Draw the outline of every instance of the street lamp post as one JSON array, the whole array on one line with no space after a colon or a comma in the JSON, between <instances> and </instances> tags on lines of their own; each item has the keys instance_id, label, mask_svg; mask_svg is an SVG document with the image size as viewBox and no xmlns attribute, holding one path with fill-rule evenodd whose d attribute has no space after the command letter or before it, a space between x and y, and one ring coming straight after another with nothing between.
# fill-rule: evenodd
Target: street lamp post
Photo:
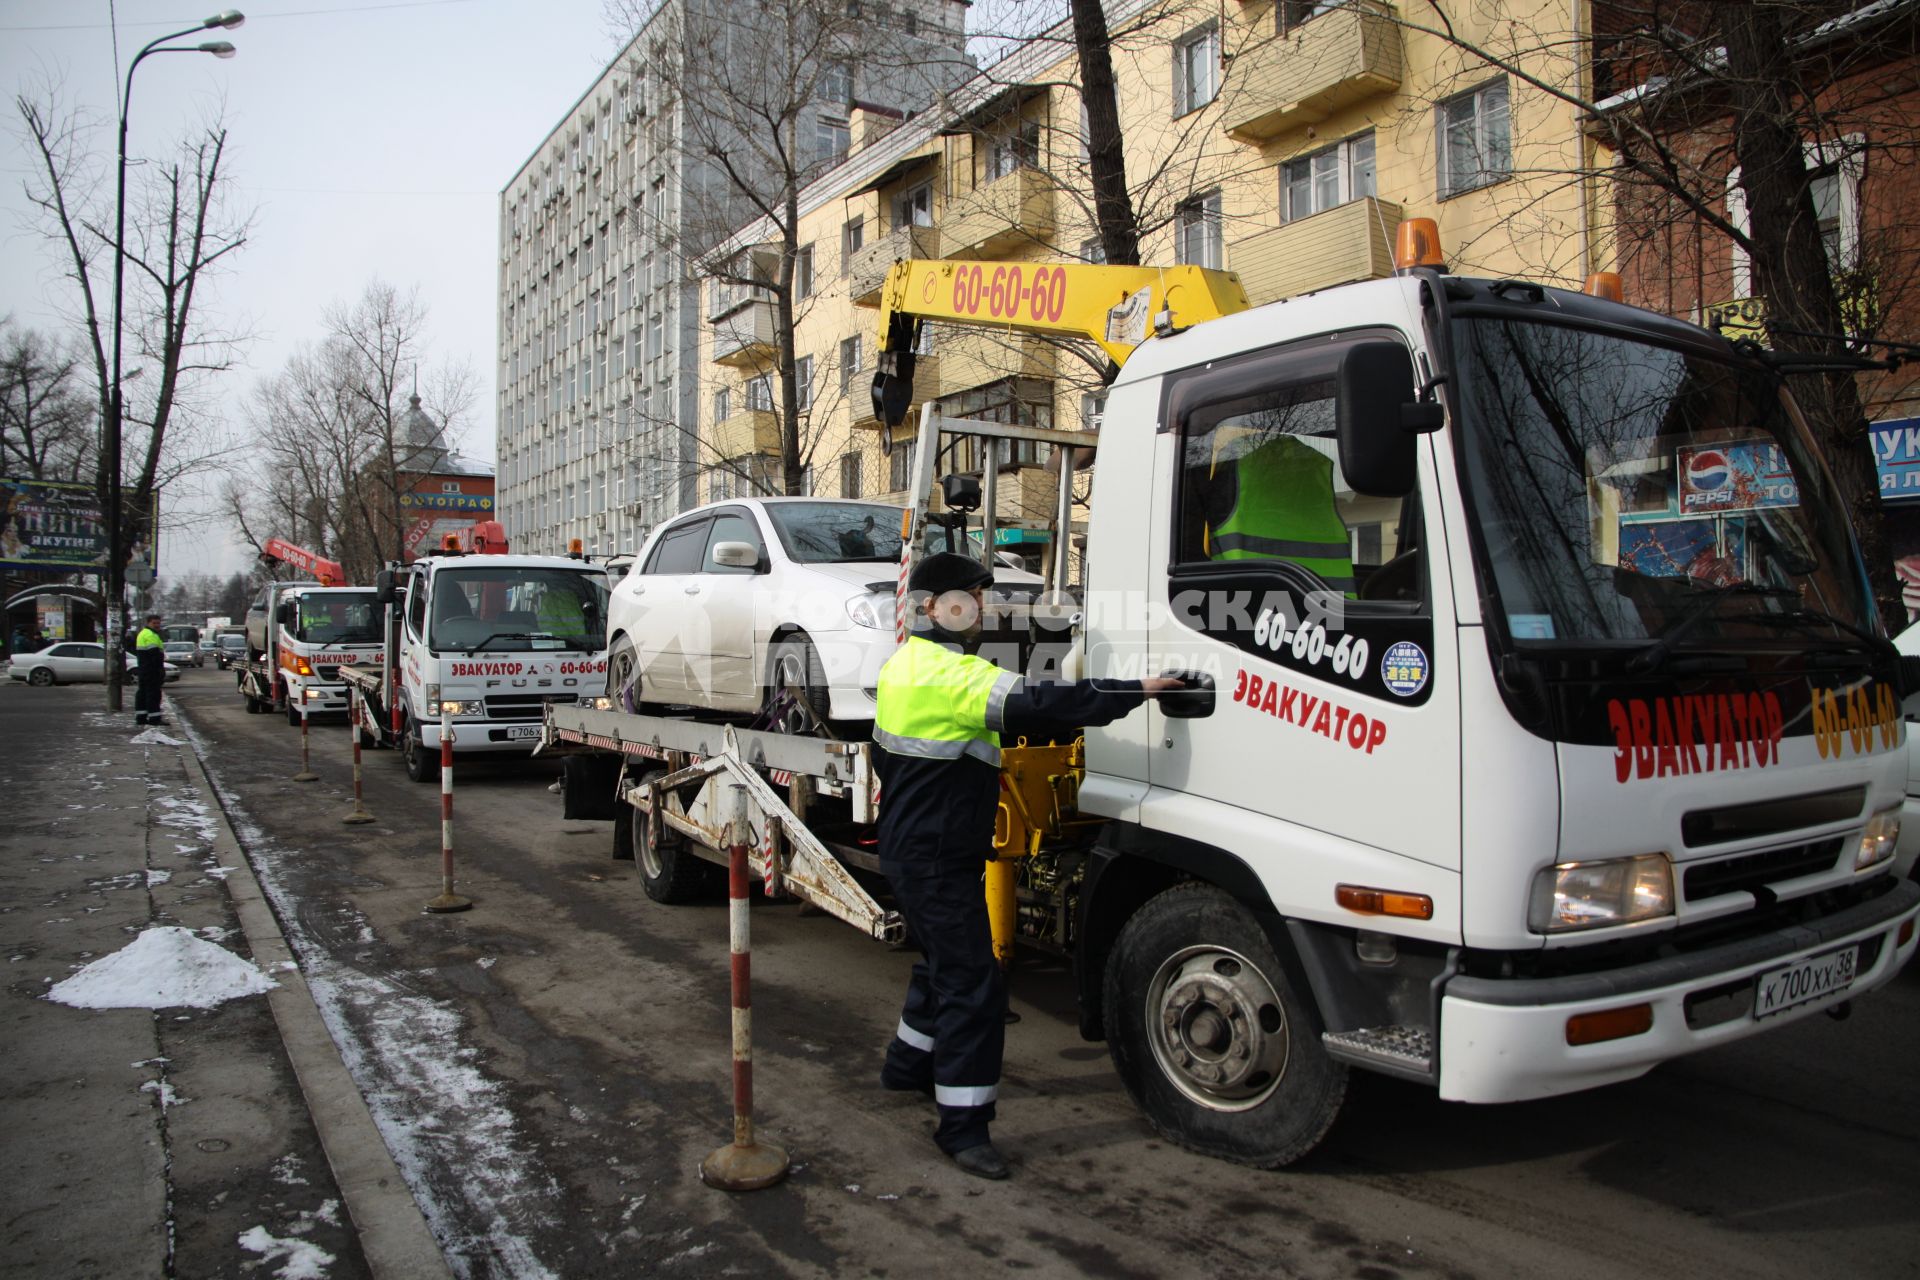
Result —
<instances>
[{"instance_id":1,"label":"street lamp post","mask_svg":"<svg viewBox=\"0 0 1920 1280\"><path fill-rule=\"evenodd\" d=\"M106 685L109 711L122 710L124 678L125 581L121 459L123 409L122 366L124 251L128 123L134 71L145 57L154 52L202 52L226 59L235 55L235 47L227 41L208 41L195 46L167 46L167 42L214 28L233 29L245 22L243 13L229 9L208 18L195 27L159 37L141 48L129 65L119 108L112 314L112 372L102 446L107 483L106 517L108 541L107 588Z\"/></svg>"}]
</instances>

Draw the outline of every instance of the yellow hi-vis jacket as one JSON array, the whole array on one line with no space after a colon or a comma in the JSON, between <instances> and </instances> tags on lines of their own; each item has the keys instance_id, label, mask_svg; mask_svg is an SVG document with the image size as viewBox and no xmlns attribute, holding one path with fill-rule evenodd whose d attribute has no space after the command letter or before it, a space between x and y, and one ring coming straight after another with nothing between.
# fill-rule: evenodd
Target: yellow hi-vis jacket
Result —
<instances>
[{"instance_id":1,"label":"yellow hi-vis jacket","mask_svg":"<svg viewBox=\"0 0 1920 1280\"><path fill-rule=\"evenodd\" d=\"M999 728L1003 726L1006 701L1021 679L980 657L957 653L944 646L915 635L885 663L879 675L873 740L896 755L951 761L967 756L997 769L1000 762Z\"/></svg>"}]
</instances>

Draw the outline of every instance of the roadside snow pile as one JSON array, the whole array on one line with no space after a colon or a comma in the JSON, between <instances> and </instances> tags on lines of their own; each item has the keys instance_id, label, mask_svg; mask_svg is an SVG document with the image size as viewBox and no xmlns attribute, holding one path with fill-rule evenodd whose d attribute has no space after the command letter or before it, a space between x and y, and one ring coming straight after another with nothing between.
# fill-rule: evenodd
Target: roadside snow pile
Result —
<instances>
[{"instance_id":1,"label":"roadside snow pile","mask_svg":"<svg viewBox=\"0 0 1920 1280\"><path fill-rule=\"evenodd\" d=\"M183 740L176 739L156 729L150 728L128 740L133 744L150 745L177 746L184 745Z\"/></svg>"},{"instance_id":2,"label":"roadside snow pile","mask_svg":"<svg viewBox=\"0 0 1920 1280\"><path fill-rule=\"evenodd\" d=\"M255 1226L238 1236L237 1241L243 1248L262 1255L267 1263L284 1258L285 1264L273 1273L282 1280L321 1280L326 1274L326 1266L335 1260L331 1254L309 1241L293 1238L275 1237L263 1227Z\"/></svg>"},{"instance_id":3,"label":"roadside snow pile","mask_svg":"<svg viewBox=\"0 0 1920 1280\"><path fill-rule=\"evenodd\" d=\"M183 928L167 926L148 929L122 950L92 963L50 989L47 999L78 1008L213 1008L229 1000L264 992L278 986L253 964Z\"/></svg>"}]
</instances>

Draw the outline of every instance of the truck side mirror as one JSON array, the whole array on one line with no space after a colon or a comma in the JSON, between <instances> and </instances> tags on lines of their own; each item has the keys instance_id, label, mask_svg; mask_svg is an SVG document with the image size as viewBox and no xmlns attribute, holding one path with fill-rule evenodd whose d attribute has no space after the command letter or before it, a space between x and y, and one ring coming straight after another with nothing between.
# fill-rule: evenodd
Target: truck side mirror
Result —
<instances>
[{"instance_id":1,"label":"truck side mirror","mask_svg":"<svg viewBox=\"0 0 1920 1280\"><path fill-rule=\"evenodd\" d=\"M1384 340L1355 343L1343 356L1337 373L1336 414L1339 461L1345 480L1357 493L1379 497L1401 497L1413 491L1416 471L1415 435L1437 429L1442 424L1438 406L1417 400L1411 354L1398 342Z\"/></svg>"},{"instance_id":2,"label":"truck side mirror","mask_svg":"<svg viewBox=\"0 0 1920 1280\"><path fill-rule=\"evenodd\" d=\"M375 573L374 584L377 601L385 607L393 604L397 596L394 572L389 569L381 569Z\"/></svg>"}]
</instances>

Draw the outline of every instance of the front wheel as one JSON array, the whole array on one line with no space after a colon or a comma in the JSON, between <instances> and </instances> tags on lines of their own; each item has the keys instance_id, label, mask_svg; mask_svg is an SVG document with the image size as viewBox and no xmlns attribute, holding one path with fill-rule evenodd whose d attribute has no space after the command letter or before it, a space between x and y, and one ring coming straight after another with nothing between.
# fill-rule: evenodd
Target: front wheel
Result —
<instances>
[{"instance_id":1,"label":"front wheel","mask_svg":"<svg viewBox=\"0 0 1920 1280\"><path fill-rule=\"evenodd\" d=\"M1121 930L1105 975L1104 1000L1111 1058L1137 1105L1163 1137L1203 1154L1264 1168L1287 1166L1313 1149L1329 1130L1344 1098L1348 1068L1327 1056L1308 1004L1295 990L1265 934L1245 907L1215 886L1188 881L1152 898Z\"/></svg>"},{"instance_id":2,"label":"front wheel","mask_svg":"<svg viewBox=\"0 0 1920 1280\"><path fill-rule=\"evenodd\" d=\"M721 867L697 857L684 836L667 827L664 822L654 822L638 808L627 806L627 821L631 827L631 846L647 897L657 902L673 905L693 902L715 895L723 885L725 874ZM637 786L666 775L666 769L654 769L642 776Z\"/></svg>"},{"instance_id":3,"label":"front wheel","mask_svg":"<svg viewBox=\"0 0 1920 1280\"><path fill-rule=\"evenodd\" d=\"M815 733L827 724L830 698L823 667L812 643L805 634L793 634L774 644L769 656L769 677L765 712L769 728L777 732L800 735Z\"/></svg>"},{"instance_id":4,"label":"front wheel","mask_svg":"<svg viewBox=\"0 0 1920 1280\"><path fill-rule=\"evenodd\" d=\"M409 713L407 718L401 746L406 773L410 780L420 783L428 783L438 781L440 774L440 756L437 749L430 751L423 746L419 722Z\"/></svg>"},{"instance_id":5,"label":"front wheel","mask_svg":"<svg viewBox=\"0 0 1920 1280\"><path fill-rule=\"evenodd\" d=\"M301 725L302 719L299 702L293 697L290 689L284 704L286 718L289 725L296 728Z\"/></svg>"},{"instance_id":6,"label":"front wheel","mask_svg":"<svg viewBox=\"0 0 1920 1280\"><path fill-rule=\"evenodd\" d=\"M57 682L51 669L44 667L37 667L30 671L28 678L29 685L36 687L50 687Z\"/></svg>"}]
</instances>

